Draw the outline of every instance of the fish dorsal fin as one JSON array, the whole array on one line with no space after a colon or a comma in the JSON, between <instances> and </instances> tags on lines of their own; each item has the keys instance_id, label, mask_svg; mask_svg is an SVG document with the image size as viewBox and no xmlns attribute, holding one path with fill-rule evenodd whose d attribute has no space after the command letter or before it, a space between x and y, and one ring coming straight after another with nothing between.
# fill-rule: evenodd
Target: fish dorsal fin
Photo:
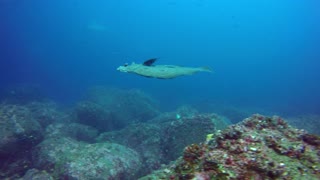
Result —
<instances>
[{"instance_id":1,"label":"fish dorsal fin","mask_svg":"<svg viewBox=\"0 0 320 180\"><path fill-rule=\"evenodd\" d=\"M147 60L144 62L143 63L144 66L152 66L153 64L157 59L158 58L153 58L148 60Z\"/></svg>"}]
</instances>

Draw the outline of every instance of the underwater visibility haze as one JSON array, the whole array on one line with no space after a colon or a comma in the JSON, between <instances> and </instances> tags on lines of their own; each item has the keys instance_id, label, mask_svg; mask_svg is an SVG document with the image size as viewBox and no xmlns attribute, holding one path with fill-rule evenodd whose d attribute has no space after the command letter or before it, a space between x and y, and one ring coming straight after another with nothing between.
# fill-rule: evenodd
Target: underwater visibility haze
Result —
<instances>
[{"instance_id":1,"label":"underwater visibility haze","mask_svg":"<svg viewBox=\"0 0 320 180\"><path fill-rule=\"evenodd\" d=\"M180 0L154 1L139 0L135 1L106 1L98 0L93 2L83 1L40 1L9 0L1 2L1 52L1 83L3 87L15 83L38 83L49 95L64 101L73 101L81 95L84 89L94 85L111 85L129 88L139 88L164 99L186 103L203 100L238 105L283 108L292 111L316 111L319 106L319 62L319 14L316 10L320 3L316 1L255 1L251 0L233 1ZM158 56L158 64L170 64L186 66L209 66L216 72L210 75L205 74L168 81L161 81L128 76L117 72L116 68L124 63L139 62Z\"/></svg>"},{"instance_id":2,"label":"underwater visibility haze","mask_svg":"<svg viewBox=\"0 0 320 180\"><path fill-rule=\"evenodd\" d=\"M320 2L316 0L137 0L97 0L93 1L77 0L0 0L0 96L1 102L0 115L6 123L5 117L14 117L16 123L29 116L38 121L11 128L21 132L27 132L28 127L34 138L20 143L22 148L33 149L32 154L22 155L18 158L7 158L13 148L5 143L20 139L2 132L0 143L0 158L6 159L0 167L4 173L0 177L22 177L27 169L17 172L9 168L9 164L21 165L19 159L40 159L31 167L48 166L58 169L48 173L55 178L60 177L87 178L91 176L120 179L135 179L146 175L179 157L184 148L184 160L191 166L199 152L200 146L192 145L185 149L187 145L204 141L206 136L209 147L213 135L205 136L219 129L223 130L231 123L237 123L250 116L239 128L248 134L258 132L261 127L274 131L274 137L261 136L265 141L255 140L255 137L243 138L245 142L267 142L266 146L291 158L302 157L301 153L306 147L318 150L320 142L315 135L307 135L303 132L288 129L289 135L283 135L290 141L298 137L303 137L304 145L292 149L282 150L289 145L275 145L278 141L276 134L287 126L283 119L271 118L252 114L277 115L288 118L288 123L319 135L320 111L320 10ZM75 174L86 167L100 171L94 168L106 165L103 158L93 162L84 162L78 159L63 160L47 156L72 149L81 146L81 150L74 158L82 156L86 157L99 156L119 162L123 170L110 175L101 170L101 174ZM293 177L299 177L285 170L276 173L276 167L285 169L281 163L275 165L268 175L259 178L273 178L286 172ZM133 62L144 68L148 67L147 72L124 73ZM176 164L175 174L168 166L166 171L175 178L180 177L188 178ZM317 163L312 171L315 176L307 174L310 179L319 177L320 171ZM236 157L220 157L228 160L230 166L239 165ZM195 71L213 71L209 73L202 72L194 74L181 67L200 68ZM206 178L221 174L195 174L189 177ZM192 135L195 139L185 140L188 132L199 132ZM236 177L247 177L235 169L232 174ZM252 124L265 120L269 122L258 127ZM61 174L61 164L66 164L68 171ZM61 149L49 152L48 148L55 145ZM147 60L157 57L157 61L141 65ZM160 67L165 69L158 70L156 75L148 72ZM261 147L252 147L251 152L260 152ZM51 140L59 132L64 138ZM136 171L130 169L138 164L142 170ZM162 75L169 68L174 75ZM149 143L160 141L158 149ZM141 139L150 140L143 146L139 143ZM210 126L210 119L216 119L214 125ZM174 138L183 143L174 145ZM179 68L180 72L172 71L172 67ZM145 154L139 159L127 157L140 157L139 153ZM227 148L223 142L220 148ZM40 127L36 131L30 127ZM222 133L221 138L229 138ZM137 135L138 130L144 133ZM120 168L112 164L112 168ZM50 159L49 163L43 159ZM150 133L158 136L149 136ZM122 72L118 71L122 66Z\"/></svg>"}]
</instances>

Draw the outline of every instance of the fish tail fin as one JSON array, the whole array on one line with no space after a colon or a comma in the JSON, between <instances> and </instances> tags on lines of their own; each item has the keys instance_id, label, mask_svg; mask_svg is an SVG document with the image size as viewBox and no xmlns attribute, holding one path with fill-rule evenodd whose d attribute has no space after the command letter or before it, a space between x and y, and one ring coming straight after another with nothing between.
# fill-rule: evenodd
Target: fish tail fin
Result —
<instances>
[{"instance_id":1,"label":"fish tail fin","mask_svg":"<svg viewBox=\"0 0 320 180\"><path fill-rule=\"evenodd\" d=\"M200 67L201 70L207 72L213 72L213 71L210 67L204 66L206 67Z\"/></svg>"}]
</instances>

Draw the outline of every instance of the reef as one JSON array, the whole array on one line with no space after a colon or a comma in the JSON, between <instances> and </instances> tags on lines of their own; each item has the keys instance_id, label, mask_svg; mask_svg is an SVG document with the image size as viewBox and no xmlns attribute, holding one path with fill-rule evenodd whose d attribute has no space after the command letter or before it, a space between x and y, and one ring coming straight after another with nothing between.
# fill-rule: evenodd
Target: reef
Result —
<instances>
[{"instance_id":1,"label":"reef","mask_svg":"<svg viewBox=\"0 0 320 180\"><path fill-rule=\"evenodd\" d=\"M173 163L162 169L142 178L142 180L155 179L210 179L224 180L249 179L302 179L315 180L320 178L320 137L315 135L309 134L303 130L296 129L287 124L287 122L278 116L268 117L256 114L238 124L229 126L226 130L214 132L205 142L197 144L191 144L185 148L182 156Z\"/></svg>"},{"instance_id":2,"label":"reef","mask_svg":"<svg viewBox=\"0 0 320 180\"><path fill-rule=\"evenodd\" d=\"M231 125L231 121L224 117L213 113L202 113L189 106L183 106L172 112L160 112L152 98L138 90L124 90L113 88L98 87L91 90L87 97L73 108L63 109L53 102L46 100L35 101L31 98L21 103L15 103L4 100L0 106L0 179L16 179L20 180L39 179L139 179L215 179L219 180L248 179L320 179L320 140L319 136L307 133L305 130L293 128L283 119L277 116L270 117L256 114L237 124ZM303 119L312 119L308 122L316 124L317 116L308 116ZM317 128L308 124L305 128Z\"/></svg>"}]
</instances>

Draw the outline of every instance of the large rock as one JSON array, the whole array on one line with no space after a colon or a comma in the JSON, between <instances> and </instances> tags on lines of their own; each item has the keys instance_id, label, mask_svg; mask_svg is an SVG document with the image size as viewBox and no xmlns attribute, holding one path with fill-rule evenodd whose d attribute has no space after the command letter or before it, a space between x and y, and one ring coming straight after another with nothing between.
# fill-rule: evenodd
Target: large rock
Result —
<instances>
[{"instance_id":1,"label":"large rock","mask_svg":"<svg viewBox=\"0 0 320 180\"><path fill-rule=\"evenodd\" d=\"M306 131L293 128L289 125L281 118L277 116L267 117L257 114L236 125L233 125L222 131L218 131L204 142L199 144L192 144L184 148L183 155L173 163L165 168L145 177L140 178L144 180L161 179L223 179L227 180L240 179L301 179L316 180L320 179L320 152L320 137L306 133Z\"/></svg>"},{"instance_id":2,"label":"large rock","mask_svg":"<svg viewBox=\"0 0 320 180\"><path fill-rule=\"evenodd\" d=\"M155 101L150 97L144 93L138 90L124 90L113 88L100 87L96 87L91 89L88 94L86 100L77 104L76 108L74 109L75 121L84 124L92 126L96 128L101 131L107 131L111 130L120 129L128 125L133 122L144 122L149 120L159 114Z\"/></svg>"},{"instance_id":3,"label":"large rock","mask_svg":"<svg viewBox=\"0 0 320 180\"><path fill-rule=\"evenodd\" d=\"M84 102L79 102L76 106L74 110L75 120L78 123L94 127L100 131L106 131L115 129L119 129L121 127L125 126L125 122L119 121L115 121L117 120L112 117L114 116L112 112L106 108L100 105L93 102L87 101L82 101Z\"/></svg>"},{"instance_id":4,"label":"large rock","mask_svg":"<svg viewBox=\"0 0 320 180\"><path fill-rule=\"evenodd\" d=\"M82 141L86 142L91 143L95 142L95 139L98 134L98 131L94 128L93 127L80 124L76 123L67 124L61 123L55 123L48 126L45 131L45 138L53 138L68 137L73 138L73 139L78 141Z\"/></svg>"},{"instance_id":5,"label":"large rock","mask_svg":"<svg viewBox=\"0 0 320 180\"><path fill-rule=\"evenodd\" d=\"M121 130L117 131L108 132L101 134L98 138L98 142L104 142L117 143L133 149L138 152L143 162L142 167L138 173L139 176L151 173L153 169L158 169L163 162L163 154L161 146L161 130L159 126L154 124L146 123L141 123L137 124L131 125Z\"/></svg>"},{"instance_id":6,"label":"large rock","mask_svg":"<svg viewBox=\"0 0 320 180\"><path fill-rule=\"evenodd\" d=\"M224 119L214 114L201 114L190 108L186 107L182 107L175 112L162 114L151 120L146 123L139 123L131 125L119 131L116 131L103 133L96 139L100 142L110 142L122 144L135 150L140 154L144 162L142 170L138 175L143 175L161 167L162 164L165 164L175 159L181 155L184 147L190 144L202 142L208 134L212 133L219 129L224 129L229 124Z\"/></svg>"},{"instance_id":7,"label":"large rock","mask_svg":"<svg viewBox=\"0 0 320 180\"><path fill-rule=\"evenodd\" d=\"M70 138L50 138L39 144L35 150L33 155L35 167L39 169L48 171L53 175L55 179L75 179L79 180L88 179L126 179L135 178L135 174L141 166L139 155L133 150L117 144L109 143L105 143L89 144L76 141Z\"/></svg>"},{"instance_id":8,"label":"large rock","mask_svg":"<svg viewBox=\"0 0 320 180\"><path fill-rule=\"evenodd\" d=\"M69 114L64 112L57 104L51 101L43 101L41 102L36 102L28 103L25 107L29 109L33 118L40 123L40 125L44 128L53 123L61 122L66 123L70 122L71 120L71 118Z\"/></svg>"},{"instance_id":9,"label":"large rock","mask_svg":"<svg viewBox=\"0 0 320 180\"><path fill-rule=\"evenodd\" d=\"M16 153L19 152L28 150L39 143L42 139L43 135L42 133L42 129L40 125L32 116L28 108L23 106L9 105L1 105L0 108L0 157L7 158Z\"/></svg>"},{"instance_id":10,"label":"large rock","mask_svg":"<svg viewBox=\"0 0 320 180\"><path fill-rule=\"evenodd\" d=\"M4 178L15 179L23 175L30 168L32 168L31 152L33 147L40 143L44 135L43 128L54 122L65 121L67 116L62 112L58 111L57 105L54 103L46 101L41 102L32 102L22 105L12 105L4 104L0 105L0 179L6 179ZM70 125L62 131L65 135L69 129L68 135L83 140L87 140L89 135L90 134L83 134L91 131L84 131L86 128L74 128Z\"/></svg>"}]
</instances>

